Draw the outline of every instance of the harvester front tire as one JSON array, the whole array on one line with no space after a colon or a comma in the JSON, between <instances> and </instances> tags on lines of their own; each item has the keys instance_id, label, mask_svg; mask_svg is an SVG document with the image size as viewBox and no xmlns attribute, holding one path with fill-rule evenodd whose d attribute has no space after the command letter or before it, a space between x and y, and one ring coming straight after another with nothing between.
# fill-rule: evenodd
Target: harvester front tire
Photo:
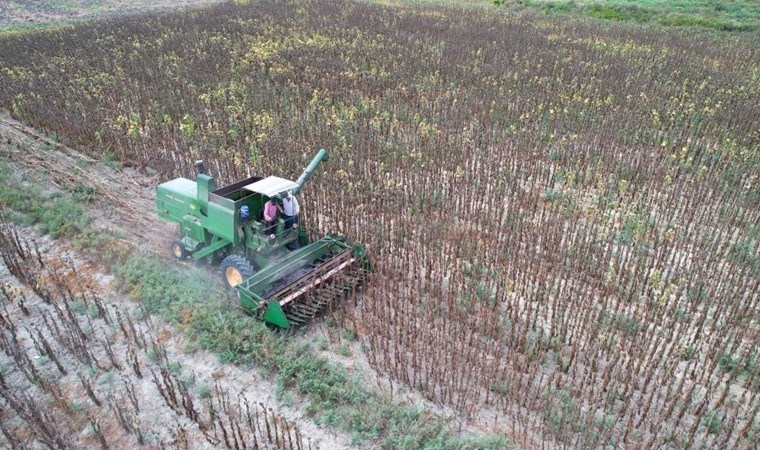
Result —
<instances>
[{"instance_id":1,"label":"harvester front tire","mask_svg":"<svg viewBox=\"0 0 760 450\"><path fill-rule=\"evenodd\" d=\"M186 250L182 241L178 239L176 239L171 242L170 247L170 253L177 259L181 260L187 258L188 254L187 250Z\"/></svg>"},{"instance_id":2,"label":"harvester front tire","mask_svg":"<svg viewBox=\"0 0 760 450\"><path fill-rule=\"evenodd\" d=\"M250 262L243 257L238 255L229 255L221 262L219 269L219 274L224 285L230 290L254 274L254 269Z\"/></svg>"}]
</instances>

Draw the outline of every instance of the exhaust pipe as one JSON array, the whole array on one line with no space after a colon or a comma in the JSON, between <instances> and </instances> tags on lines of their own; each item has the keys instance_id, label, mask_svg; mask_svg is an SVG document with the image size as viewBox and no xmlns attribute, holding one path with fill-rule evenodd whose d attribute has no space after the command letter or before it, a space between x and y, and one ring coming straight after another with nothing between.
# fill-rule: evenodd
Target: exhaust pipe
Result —
<instances>
[{"instance_id":1,"label":"exhaust pipe","mask_svg":"<svg viewBox=\"0 0 760 450\"><path fill-rule=\"evenodd\" d=\"M201 213L207 214L208 205L210 192L215 189L215 182L214 178L207 174L206 171L203 160L197 160L194 165L194 167L196 174L196 197L199 204Z\"/></svg>"},{"instance_id":2,"label":"exhaust pipe","mask_svg":"<svg viewBox=\"0 0 760 450\"><path fill-rule=\"evenodd\" d=\"M203 160L196 160L194 164L195 174L196 176L201 174L205 174L206 173L205 169L204 162Z\"/></svg>"}]
</instances>

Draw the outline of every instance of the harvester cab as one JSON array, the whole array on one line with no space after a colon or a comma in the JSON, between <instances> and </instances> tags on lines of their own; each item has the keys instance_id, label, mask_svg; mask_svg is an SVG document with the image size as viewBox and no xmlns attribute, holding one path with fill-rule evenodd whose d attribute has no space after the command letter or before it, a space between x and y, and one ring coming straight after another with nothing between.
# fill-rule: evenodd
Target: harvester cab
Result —
<instances>
[{"instance_id":1,"label":"harvester cab","mask_svg":"<svg viewBox=\"0 0 760 450\"><path fill-rule=\"evenodd\" d=\"M178 178L159 185L157 189L157 207L159 216L180 226L182 236L170 244L171 255L179 259L190 258L212 262L220 261L219 272L223 284L236 292L242 308L271 324L284 328L304 323L330 304L335 298L352 290L364 280L369 264L363 247L353 243L343 236L328 235L312 243L305 229L295 224L288 227L282 217L277 217L273 224L264 222L264 206L270 200L279 198L288 193L297 195L321 162L328 159L328 153L322 148L296 182L270 175L265 178L256 175L217 190L214 178L207 173L201 161L196 163L196 181Z\"/></svg>"}]
</instances>

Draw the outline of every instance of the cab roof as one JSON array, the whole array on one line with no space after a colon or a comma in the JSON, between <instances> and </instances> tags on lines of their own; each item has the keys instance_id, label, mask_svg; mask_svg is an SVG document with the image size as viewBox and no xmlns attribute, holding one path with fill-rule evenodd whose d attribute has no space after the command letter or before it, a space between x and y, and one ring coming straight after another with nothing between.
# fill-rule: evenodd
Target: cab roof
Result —
<instances>
[{"instance_id":1,"label":"cab roof","mask_svg":"<svg viewBox=\"0 0 760 450\"><path fill-rule=\"evenodd\" d=\"M268 197L272 197L278 194L298 188L298 184L292 181L274 176L270 176L251 184L244 186L243 189L264 195Z\"/></svg>"}]
</instances>

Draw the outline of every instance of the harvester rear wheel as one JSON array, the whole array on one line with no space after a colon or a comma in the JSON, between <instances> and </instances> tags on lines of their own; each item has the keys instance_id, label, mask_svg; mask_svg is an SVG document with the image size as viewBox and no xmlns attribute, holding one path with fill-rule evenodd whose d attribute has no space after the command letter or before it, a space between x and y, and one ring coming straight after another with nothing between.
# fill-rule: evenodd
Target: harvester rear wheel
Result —
<instances>
[{"instance_id":1,"label":"harvester rear wheel","mask_svg":"<svg viewBox=\"0 0 760 450\"><path fill-rule=\"evenodd\" d=\"M188 254L187 250L186 250L182 241L178 239L172 241L170 247L170 251L173 256L178 259L183 259L187 258Z\"/></svg>"},{"instance_id":2,"label":"harvester rear wheel","mask_svg":"<svg viewBox=\"0 0 760 450\"><path fill-rule=\"evenodd\" d=\"M244 281L247 278L253 275L254 269L250 262L247 261L244 257L237 255L230 255L225 258L220 265L219 269L219 273L225 286L229 289L233 288Z\"/></svg>"}]
</instances>

